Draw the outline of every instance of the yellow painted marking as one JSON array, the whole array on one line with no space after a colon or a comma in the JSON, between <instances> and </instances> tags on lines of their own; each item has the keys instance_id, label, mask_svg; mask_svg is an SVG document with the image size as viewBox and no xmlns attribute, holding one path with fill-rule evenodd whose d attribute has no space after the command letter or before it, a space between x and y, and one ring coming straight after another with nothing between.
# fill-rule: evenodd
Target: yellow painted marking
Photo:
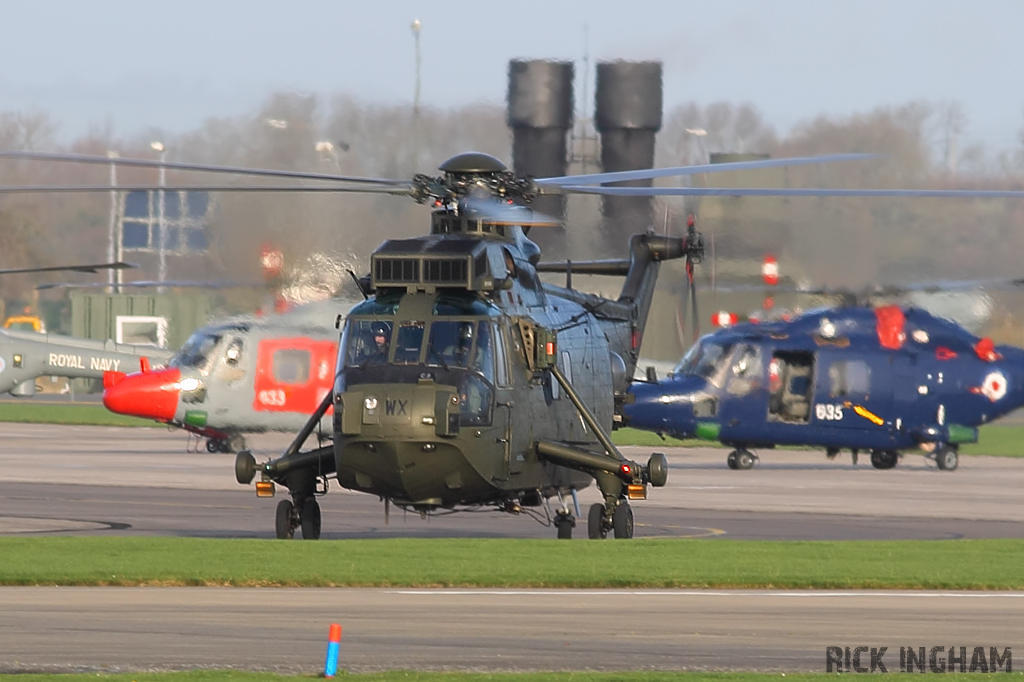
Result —
<instances>
[{"instance_id":1,"label":"yellow painted marking","mask_svg":"<svg viewBox=\"0 0 1024 682\"><path fill-rule=\"evenodd\" d=\"M884 425L884 420L860 405L854 405L853 408L856 414L866 419L879 426Z\"/></svg>"}]
</instances>

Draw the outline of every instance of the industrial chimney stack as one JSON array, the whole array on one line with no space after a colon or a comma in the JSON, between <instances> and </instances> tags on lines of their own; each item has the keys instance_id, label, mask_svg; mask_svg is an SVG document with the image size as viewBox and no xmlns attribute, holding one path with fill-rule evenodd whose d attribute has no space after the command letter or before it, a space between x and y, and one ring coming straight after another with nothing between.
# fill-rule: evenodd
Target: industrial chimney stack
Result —
<instances>
[{"instance_id":1,"label":"industrial chimney stack","mask_svg":"<svg viewBox=\"0 0 1024 682\"><path fill-rule=\"evenodd\" d=\"M573 124L574 101L573 96L574 63L537 60L512 60L509 64L507 118L513 133L513 169L517 175L529 175L535 177L548 177L567 175L567 136ZM560 228L542 228L531 233L530 238L538 242L545 251L545 257L563 255L566 243L565 232ZM543 196L535 199L531 207L549 215L565 218L565 196Z\"/></svg>"},{"instance_id":2,"label":"industrial chimney stack","mask_svg":"<svg viewBox=\"0 0 1024 682\"><path fill-rule=\"evenodd\" d=\"M637 62L615 61L597 63L595 126L601 137L601 160L603 172L609 172L650 168L654 166L655 135L662 125L662 110L663 102L661 62ZM630 235L647 229L652 223L652 197L604 196L602 200L602 213L604 217L604 247L610 255L620 253L625 249ZM633 181L616 186L651 186L651 181Z\"/></svg>"}]
</instances>

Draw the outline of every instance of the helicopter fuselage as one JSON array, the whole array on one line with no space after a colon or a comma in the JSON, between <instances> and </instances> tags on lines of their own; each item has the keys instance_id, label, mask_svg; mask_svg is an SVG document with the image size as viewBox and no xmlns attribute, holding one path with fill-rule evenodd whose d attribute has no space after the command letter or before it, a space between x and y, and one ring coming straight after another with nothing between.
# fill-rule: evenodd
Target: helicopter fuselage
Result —
<instances>
[{"instance_id":1,"label":"helicopter fuselage","mask_svg":"<svg viewBox=\"0 0 1024 682\"><path fill-rule=\"evenodd\" d=\"M891 452L919 447L925 450L977 440L977 427L1024 405L1024 350L995 345L920 309L889 307L876 309L856 307L814 311L789 322L743 324L704 336L670 377L656 384L638 383L631 388L635 401L625 407L625 421L629 426L678 436L706 438L742 448L801 445Z\"/></svg>"}]
</instances>

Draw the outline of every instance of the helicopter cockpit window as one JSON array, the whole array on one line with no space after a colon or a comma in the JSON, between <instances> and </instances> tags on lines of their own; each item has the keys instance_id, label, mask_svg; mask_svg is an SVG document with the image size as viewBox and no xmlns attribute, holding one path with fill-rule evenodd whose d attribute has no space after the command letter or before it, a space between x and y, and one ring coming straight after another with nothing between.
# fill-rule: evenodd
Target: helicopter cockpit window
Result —
<instances>
[{"instance_id":1,"label":"helicopter cockpit window","mask_svg":"<svg viewBox=\"0 0 1024 682\"><path fill-rule=\"evenodd\" d=\"M272 358L272 375L275 382L281 384L302 385L308 383L310 376L310 369L312 356L310 350L296 349L279 349L274 352Z\"/></svg>"},{"instance_id":2,"label":"helicopter cockpit window","mask_svg":"<svg viewBox=\"0 0 1024 682\"><path fill-rule=\"evenodd\" d=\"M243 361L244 342L242 338L234 337L226 344L222 361L217 364L214 370L215 377L224 381L230 384L242 378L245 374L245 369Z\"/></svg>"},{"instance_id":3,"label":"helicopter cockpit window","mask_svg":"<svg viewBox=\"0 0 1024 682\"><path fill-rule=\"evenodd\" d=\"M492 385L495 381L494 362L494 357L491 326L487 323L483 322L479 324L476 344L472 354L472 359L470 363L470 368L480 372Z\"/></svg>"},{"instance_id":4,"label":"helicopter cockpit window","mask_svg":"<svg viewBox=\"0 0 1024 682\"><path fill-rule=\"evenodd\" d=\"M488 383L473 373L464 373L459 387L460 399L460 423L464 426L472 426L485 425L491 423L491 410L493 399L493 391Z\"/></svg>"},{"instance_id":5,"label":"helicopter cockpit window","mask_svg":"<svg viewBox=\"0 0 1024 682\"><path fill-rule=\"evenodd\" d=\"M391 323L374 320L358 320L350 317L346 323L345 341L346 345L345 366L360 366L366 364L382 364L387 362L388 353L391 335Z\"/></svg>"},{"instance_id":6,"label":"helicopter cockpit window","mask_svg":"<svg viewBox=\"0 0 1024 682\"><path fill-rule=\"evenodd\" d=\"M870 369L865 361L857 360L855 361L840 361L834 362L829 366L830 396L836 398L851 395L867 395L870 390Z\"/></svg>"},{"instance_id":7,"label":"helicopter cockpit window","mask_svg":"<svg viewBox=\"0 0 1024 682\"><path fill-rule=\"evenodd\" d=\"M736 350L732 363L730 375L728 379L727 392L736 395L745 395L760 384L763 369L760 348L753 345L744 345Z\"/></svg>"},{"instance_id":8,"label":"helicopter cockpit window","mask_svg":"<svg viewBox=\"0 0 1024 682\"><path fill-rule=\"evenodd\" d=\"M476 323L469 321L437 321L432 324L427 348L426 363L430 365L441 365L449 367L468 368L474 341Z\"/></svg>"},{"instance_id":9,"label":"helicopter cockpit window","mask_svg":"<svg viewBox=\"0 0 1024 682\"><path fill-rule=\"evenodd\" d=\"M690 349L675 369L673 374L682 374L695 375L710 379L716 376L728 361L733 344L723 344L701 341Z\"/></svg>"},{"instance_id":10,"label":"helicopter cockpit window","mask_svg":"<svg viewBox=\"0 0 1024 682\"><path fill-rule=\"evenodd\" d=\"M425 322L404 322L399 326L395 336L395 343L394 364L418 364L424 335Z\"/></svg>"},{"instance_id":11,"label":"helicopter cockpit window","mask_svg":"<svg viewBox=\"0 0 1024 682\"><path fill-rule=\"evenodd\" d=\"M203 372L207 372L214 356L213 352L222 339L222 334L201 333L197 332L191 336L170 361L169 366L195 369Z\"/></svg>"}]
</instances>

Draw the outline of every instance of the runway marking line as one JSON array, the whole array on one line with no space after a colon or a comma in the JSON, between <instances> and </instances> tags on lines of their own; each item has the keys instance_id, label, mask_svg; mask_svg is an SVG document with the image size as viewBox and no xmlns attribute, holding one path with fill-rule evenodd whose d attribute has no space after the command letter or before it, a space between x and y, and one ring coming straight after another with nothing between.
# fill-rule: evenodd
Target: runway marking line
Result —
<instances>
[{"instance_id":1,"label":"runway marking line","mask_svg":"<svg viewBox=\"0 0 1024 682\"><path fill-rule=\"evenodd\" d=\"M424 589L384 590L389 593L408 595L440 595L469 596L513 595L520 596L549 595L555 593L595 595L596 596L624 595L635 596L674 596L678 597L697 596L719 597L760 596L783 598L791 597L796 598L899 597L920 598L977 598L990 599L995 598L1024 599L1024 592L980 592L888 591L842 591L820 592L813 591L694 590L597 590L556 588L540 590L536 589L520 590L514 589L502 590L488 589L482 590L437 588Z\"/></svg>"}]
</instances>

